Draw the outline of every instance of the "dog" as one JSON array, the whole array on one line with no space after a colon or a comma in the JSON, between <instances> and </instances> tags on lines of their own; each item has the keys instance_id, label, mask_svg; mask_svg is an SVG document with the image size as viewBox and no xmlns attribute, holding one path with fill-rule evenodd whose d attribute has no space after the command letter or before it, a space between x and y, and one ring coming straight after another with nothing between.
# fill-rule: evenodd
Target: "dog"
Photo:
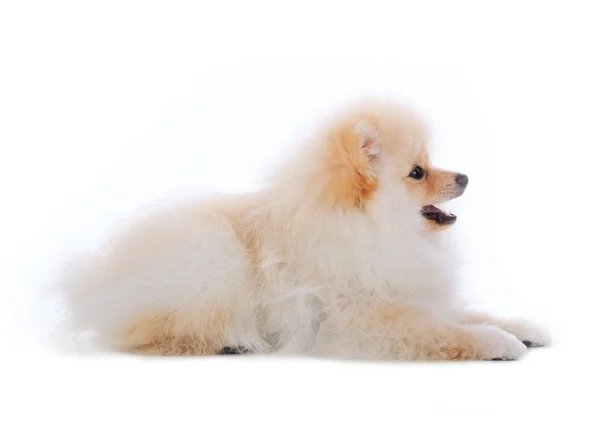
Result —
<instances>
[{"instance_id":1,"label":"dog","mask_svg":"<svg viewBox=\"0 0 600 428\"><path fill-rule=\"evenodd\" d=\"M549 331L528 321L500 319L471 309L461 298L457 272L460 264L448 233L458 217L437 206L462 195L468 184L467 175L434 167L428 153L430 130L413 109L384 98L358 101L334 113L304 144L271 175L262 189L249 194L212 196L201 200L186 200L153 210L115 233L97 252L84 254L69 266L59 284L66 306L70 331L80 336L86 332L98 349L149 355L273 354L383 360L516 360L530 347L550 345Z\"/></svg>"}]
</instances>

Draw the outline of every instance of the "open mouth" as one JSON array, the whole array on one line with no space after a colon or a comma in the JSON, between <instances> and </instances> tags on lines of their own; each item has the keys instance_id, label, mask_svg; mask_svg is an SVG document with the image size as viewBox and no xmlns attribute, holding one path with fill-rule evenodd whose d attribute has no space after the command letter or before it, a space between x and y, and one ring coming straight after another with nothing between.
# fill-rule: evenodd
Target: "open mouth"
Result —
<instances>
[{"instance_id":1,"label":"open mouth","mask_svg":"<svg viewBox=\"0 0 600 428\"><path fill-rule=\"evenodd\" d=\"M433 205L427 205L422 208L421 211L422 216L427 219L433 221L439 225L448 225L452 224L457 220L457 216L451 213L442 210Z\"/></svg>"}]
</instances>

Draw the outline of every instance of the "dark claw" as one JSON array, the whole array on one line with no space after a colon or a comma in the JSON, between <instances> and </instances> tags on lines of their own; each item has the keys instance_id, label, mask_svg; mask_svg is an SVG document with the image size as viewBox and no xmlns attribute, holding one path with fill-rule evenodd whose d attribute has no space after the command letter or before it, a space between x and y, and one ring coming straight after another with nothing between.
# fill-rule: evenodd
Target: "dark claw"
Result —
<instances>
[{"instance_id":1,"label":"dark claw","mask_svg":"<svg viewBox=\"0 0 600 428\"><path fill-rule=\"evenodd\" d=\"M532 342L527 340L525 340L521 342L528 348L532 346Z\"/></svg>"},{"instance_id":2,"label":"dark claw","mask_svg":"<svg viewBox=\"0 0 600 428\"><path fill-rule=\"evenodd\" d=\"M219 355L237 355L246 354L250 352L248 349L241 347L224 347L216 354Z\"/></svg>"}]
</instances>

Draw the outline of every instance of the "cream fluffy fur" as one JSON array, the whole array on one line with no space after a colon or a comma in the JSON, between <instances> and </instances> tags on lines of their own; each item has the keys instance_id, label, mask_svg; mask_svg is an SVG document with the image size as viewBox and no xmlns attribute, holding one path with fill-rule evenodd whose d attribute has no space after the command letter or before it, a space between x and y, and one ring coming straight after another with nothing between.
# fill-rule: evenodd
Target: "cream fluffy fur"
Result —
<instances>
[{"instance_id":1,"label":"cream fluffy fur","mask_svg":"<svg viewBox=\"0 0 600 428\"><path fill-rule=\"evenodd\" d=\"M456 274L458 263L447 237L447 228L421 216L421 207L461 195L454 173L433 168L427 153L428 130L414 112L386 100L363 101L339 113L273 175L265 188L253 194L217 197L201 201L187 201L151 212L117 234L96 253L83 256L69 268L60 284L69 313L69 324L75 333L91 332L99 348L158 355L214 355L225 347L240 347L254 353L304 354L355 358L412 360L491 359L517 359L527 350L523 342L539 347L550 343L549 334L527 322L497 320L485 314L470 312L459 299ZM426 175L421 181L408 176L417 164L425 169Z\"/></svg>"}]
</instances>

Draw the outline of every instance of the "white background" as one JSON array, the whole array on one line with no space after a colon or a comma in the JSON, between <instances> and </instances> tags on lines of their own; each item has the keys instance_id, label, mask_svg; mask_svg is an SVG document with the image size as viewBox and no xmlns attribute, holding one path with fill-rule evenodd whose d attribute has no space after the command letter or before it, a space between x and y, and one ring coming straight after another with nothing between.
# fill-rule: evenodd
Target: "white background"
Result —
<instances>
[{"instance_id":1,"label":"white background","mask_svg":"<svg viewBox=\"0 0 600 428\"><path fill-rule=\"evenodd\" d=\"M591 2L367 2L250 2L53 1L49 2L8 1L0 5L0 232L1 280L0 419L4 426L296 426L519 426L555 423L581 427L597 425L598 342L597 210L600 92L598 54L598 13ZM556 342L552 348L533 351L518 363L383 364L258 357L149 360L122 356L82 357L56 355L45 348L52 315L39 297L59 263L70 253L97 244L115 221L151 200L195 188L224 191L252 190L273 164L338 104L375 93L409 100L432 122L435 139L434 159L439 166L468 172L471 182L467 193L450 207L460 215L456 228L465 258L464 282L483 307L502 315L524 315L551 327Z\"/></svg>"}]
</instances>

